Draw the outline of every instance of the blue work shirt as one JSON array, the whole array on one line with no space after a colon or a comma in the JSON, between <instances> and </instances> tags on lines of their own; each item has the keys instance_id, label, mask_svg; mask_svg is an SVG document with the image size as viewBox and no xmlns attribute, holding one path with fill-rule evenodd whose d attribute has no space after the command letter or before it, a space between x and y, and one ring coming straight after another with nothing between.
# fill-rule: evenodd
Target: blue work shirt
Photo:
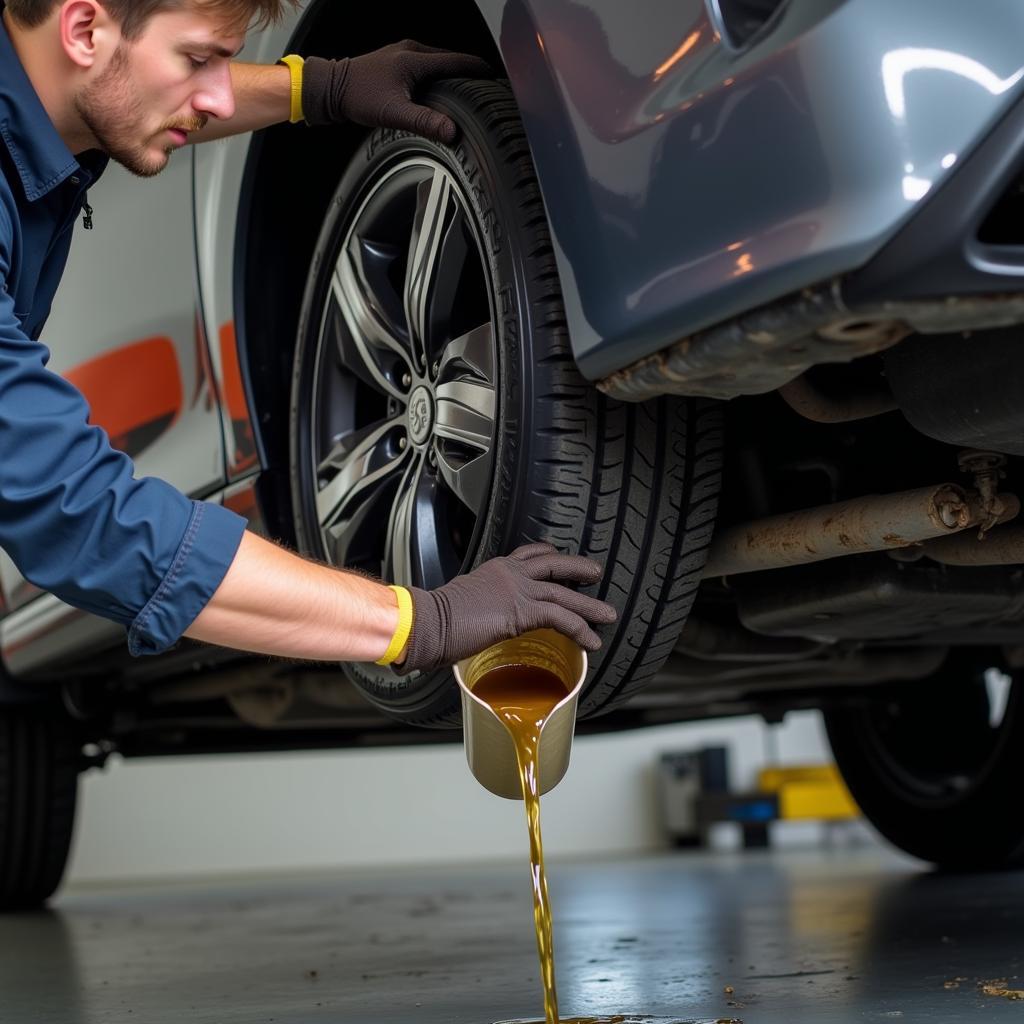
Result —
<instances>
[{"instance_id":1,"label":"blue work shirt","mask_svg":"<svg viewBox=\"0 0 1024 1024\"><path fill-rule=\"evenodd\" d=\"M72 233L88 189L105 167L107 158L94 150L74 157L58 134L22 66L0 18L0 544L28 580L74 606L126 625L132 654L157 653L177 641L214 593L236 553L246 521L222 506L191 500L160 479L134 477L131 459L112 448L104 431L88 423L89 407L79 391L47 367L50 351L38 341L69 254Z\"/></svg>"}]
</instances>

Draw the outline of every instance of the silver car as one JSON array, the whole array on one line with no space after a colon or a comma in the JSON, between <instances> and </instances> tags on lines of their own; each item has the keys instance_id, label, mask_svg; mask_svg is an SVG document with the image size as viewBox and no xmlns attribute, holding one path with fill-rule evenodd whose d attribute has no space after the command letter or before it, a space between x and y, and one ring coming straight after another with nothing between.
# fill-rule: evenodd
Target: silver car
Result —
<instances>
[{"instance_id":1,"label":"silver car","mask_svg":"<svg viewBox=\"0 0 1024 1024\"><path fill-rule=\"evenodd\" d=\"M403 0L352 8L315 0L298 20L252 38L242 59L271 62L283 53L356 54L403 36L487 57L500 78L442 83L429 97L462 127L452 148L394 131L287 126L195 148L151 184L112 169L90 196L95 229L80 233L46 336L56 366L88 395L95 418L145 473L246 514L253 527L317 558L428 588L529 538L597 558L607 569L595 592L618 607L579 703L583 729L608 729L755 712L776 720L793 708L823 708L839 767L865 813L890 841L921 858L956 867L1008 866L1024 861L1024 816L1017 813L1024 756L1024 534L1015 525L1024 449L1024 288L1024 7L1016 0L987 0L983 10L951 0L450 0L443 16ZM0 630L0 906L38 904L59 884L70 836L78 772L106 758L456 738L458 695L448 671L403 678L371 665L288 666L186 642L158 658L130 659L121 629L37 592L4 560Z\"/></svg>"}]
</instances>

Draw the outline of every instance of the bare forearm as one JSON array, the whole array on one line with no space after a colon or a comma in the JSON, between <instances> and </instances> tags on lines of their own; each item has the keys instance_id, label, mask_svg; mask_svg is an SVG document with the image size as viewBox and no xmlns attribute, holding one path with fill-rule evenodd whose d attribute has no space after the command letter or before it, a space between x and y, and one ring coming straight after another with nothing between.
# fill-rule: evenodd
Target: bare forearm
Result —
<instances>
[{"instance_id":1,"label":"bare forearm","mask_svg":"<svg viewBox=\"0 0 1024 1024\"><path fill-rule=\"evenodd\" d=\"M290 72L286 66L250 64L235 61L231 65L232 84L235 95L235 115L227 120L210 119L206 127L190 136L190 141L200 143L260 129L288 120L290 113Z\"/></svg>"},{"instance_id":2,"label":"bare forearm","mask_svg":"<svg viewBox=\"0 0 1024 1024\"><path fill-rule=\"evenodd\" d=\"M334 661L374 661L384 655L399 622L396 595L387 587L365 577L312 563L248 531L220 587L187 631L185 636L227 647L285 657Z\"/></svg>"}]
</instances>

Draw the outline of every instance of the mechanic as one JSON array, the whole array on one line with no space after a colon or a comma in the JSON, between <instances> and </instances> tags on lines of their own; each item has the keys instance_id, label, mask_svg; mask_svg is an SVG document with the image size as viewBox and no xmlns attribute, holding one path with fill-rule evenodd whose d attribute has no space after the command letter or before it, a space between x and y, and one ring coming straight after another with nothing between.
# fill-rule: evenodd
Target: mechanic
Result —
<instances>
[{"instance_id":1,"label":"mechanic","mask_svg":"<svg viewBox=\"0 0 1024 1024\"><path fill-rule=\"evenodd\" d=\"M592 651L601 645L590 624L613 622L613 608L562 584L595 584L602 568L583 557L558 554L549 544L528 544L433 591L386 586L360 574L311 562L245 529L245 520L219 505L191 500L162 480L134 477L130 458L112 448L103 430L88 423L88 403L72 385L46 368L49 352L38 340L67 259L73 229L82 210L91 224L86 192L112 158L138 176L154 176L165 167L174 148L289 121L320 125L345 121L408 130L450 144L457 137L454 121L412 99L434 78L489 75L481 59L405 42L346 60L286 57L277 66L236 63L250 22L265 26L282 18L289 0L6 0L0 37L0 391L0 543L28 580L77 607L124 624L132 654L159 653L184 637L249 651L302 659L373 661L407 672L444 666L530 628L554 627Z\"/></svg>"}]
</instances>

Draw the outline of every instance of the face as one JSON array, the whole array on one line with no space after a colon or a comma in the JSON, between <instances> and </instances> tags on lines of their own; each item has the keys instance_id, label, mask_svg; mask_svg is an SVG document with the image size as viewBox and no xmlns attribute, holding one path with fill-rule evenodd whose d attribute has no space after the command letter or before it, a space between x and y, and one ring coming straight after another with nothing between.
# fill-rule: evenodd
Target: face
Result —
<instances>
[{"instance_id":1,"label":"face","mask_svg":"<svg viewBox=\"0 0 1024 1024\"><path fill-rule=\"evenodd\" d=\"M149 178L164 169L173 151L187 143L189 134L202 128L210 117L231 118L235 109L228 62L244 42L244 32L189 7L156 14L148 22L141 36L129 42L121 38L108 62L74 98L77 112L103 151L134 174Z\"/></svg>"}]
</instances>

